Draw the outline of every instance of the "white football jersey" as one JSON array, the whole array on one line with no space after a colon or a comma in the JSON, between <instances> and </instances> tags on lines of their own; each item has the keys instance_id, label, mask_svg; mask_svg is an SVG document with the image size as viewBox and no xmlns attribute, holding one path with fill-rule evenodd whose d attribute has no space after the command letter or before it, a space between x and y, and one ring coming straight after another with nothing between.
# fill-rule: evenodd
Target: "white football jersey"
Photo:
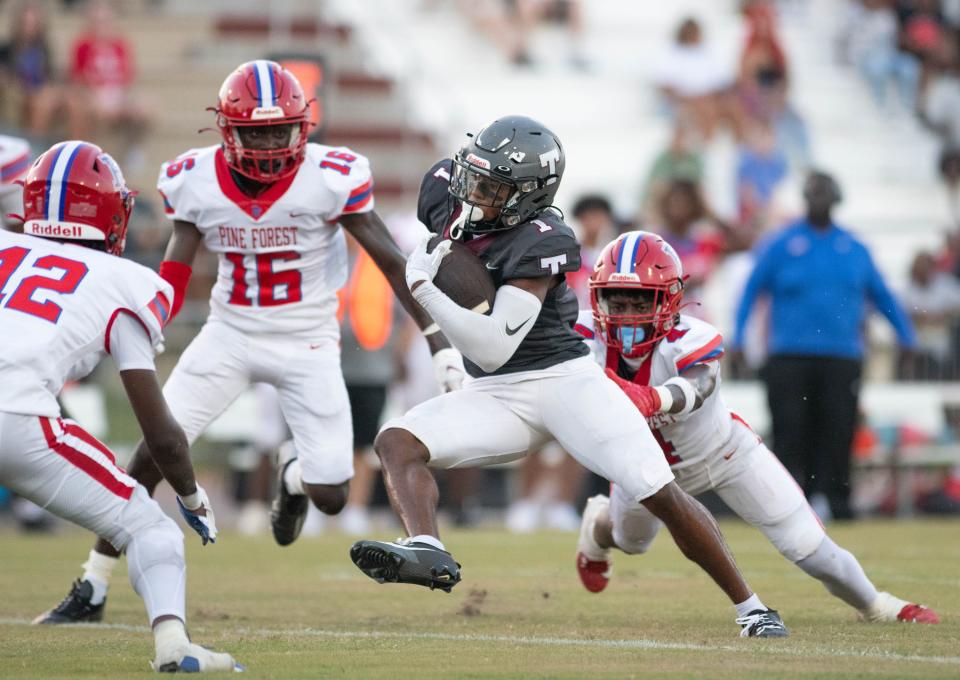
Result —
<instances>
[{"instance_id":1,"label":"white football jersey","mask_svg":"<svg viewBox=\"0 0 960 680\"><path fill-rule=\"evenodd\" d=\"M672 468L688 467L714 455L726 453L732 433L732 419L737 418L725 405L720 394L720 377L718 372L716 387L699 408L688 415L657 414L646 419ZM722 336L718 330L704 321L682 314L679 322L671 332L656 344L654 350L642 360L634 380L638 384L660 386L672 377L682 376L684 371L695 365L719 360L724 353ZM607 348L599 334L595 333L592 311L580 311L576 328L591 346L593 356L602 367L618 371L619 352Z\"/></svg>"},{"instance_id":2,"label":"white football jersey","mask_svg":"<svg viewBox=\"0 0 960 680\"><path fill-rule=\"evenodd\" d=\"M299 335L309 339L339 338L336 291L346 283L347 265L345 238L337 222L342 215L372 211L374 204L370 168L367 159L342 146L336 148L309 143L304 161L295 174L278 182L254 199L239 190L219 146L191 150L161 167L158 185L168 217L194 224L203 235L205 246L218 255L218 277L211 293L211 319L220 320L243 332Z\"/></svg>"},{"instance_id":3,"label":"white football jersey","mask_svg":"<svg viewBox=\"0 0 960 680\"><path fill-rule=\"evenodd\" d=\"M85 247L0 230L0 393L0 411L18 414L57 417L60 411L56 398L67 380L80 378L89 373L109 350L110 330L116 318L125 313L139 320L146 330L142 340L158 348L162 342L162 329L168 317L173 296L172 287L152 271L134 262Z\"/></svg>"}]
</instances>

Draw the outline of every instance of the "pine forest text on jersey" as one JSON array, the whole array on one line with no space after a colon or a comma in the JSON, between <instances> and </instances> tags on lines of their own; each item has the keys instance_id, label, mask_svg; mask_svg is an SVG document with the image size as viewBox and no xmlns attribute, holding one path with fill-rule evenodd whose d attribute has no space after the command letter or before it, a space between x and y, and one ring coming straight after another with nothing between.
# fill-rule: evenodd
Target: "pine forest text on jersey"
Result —
<instances>
[{"instance_id":1,"label":"pine forest text on jersey","mask_svg":"<svg viewBox=\"0 0 960 680\"><path fill-rule=\"evenodd\" d=\"M272 227L268 226L260 227L245 227L219 226L218 233L221 245L228 248L255 249L297 245L298 241L298 227Z\"/></svg>"}]
</instances>

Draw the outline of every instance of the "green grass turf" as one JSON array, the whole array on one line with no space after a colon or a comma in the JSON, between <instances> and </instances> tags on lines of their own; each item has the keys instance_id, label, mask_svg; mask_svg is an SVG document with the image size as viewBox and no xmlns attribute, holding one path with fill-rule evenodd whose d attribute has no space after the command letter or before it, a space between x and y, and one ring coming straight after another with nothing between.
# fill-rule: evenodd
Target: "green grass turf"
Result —
<instances>
[{"instance_id":1,"label":"green grass turf","mask_svg":"<svg viewBox=\"0 0 960 680\"><path fill-rule=\"evenodd\" d=\"M900 596L935 606L943 621L940 626L868 625L855 621L853 612L784 560L757 533L739 522L722 525L747 579L768 605L780 609L793 635L787 640L738 639L732 608L704 574L683 558L665 534L646 556L616 555L614 580L603 594L590 594L581 587L573 566L575 535L550 533L514 537L498 531L448 532L443 537L463 565L464 581L449 595L412 586L377 585L357 571L347 556L351 538L333 534L279 549L268 539L223 535L217 545L204 548L188 534L188 618L195 641L232 652L255 678L375 677L583 677L587 675L708 678L779 677L960 677L960 521L918 521L901 523L873 522L829 527L835 540L858 555L875 584ZM27 537L0 531L0 678L105 677L145 677L153 650L141 606L120 569L114 578L104 627L42 628L22 624L63 597L90 547L86 534L66 531L54 537Z\"/></svg>"}]
</instances>

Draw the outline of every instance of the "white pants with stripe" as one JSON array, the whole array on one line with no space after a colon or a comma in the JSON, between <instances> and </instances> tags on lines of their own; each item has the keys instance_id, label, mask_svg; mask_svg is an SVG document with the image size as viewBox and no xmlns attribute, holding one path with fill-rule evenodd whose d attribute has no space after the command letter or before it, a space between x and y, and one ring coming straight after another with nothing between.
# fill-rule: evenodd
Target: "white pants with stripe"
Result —
<instances>
[{"instance_id":1,"label":"white pants with stripe","mask_svg":"<svg viewBox=\"0 0 960 680\"><path fill-rule=\"evenodd\" d=\"M161 616L172 615L184 621L185 575L182 532L149 495L146 490L117 466L112 452L73 421L0 412L0 484L60 517L73 522L108 540L118 550L127 552L131 584L144 599L150 622Z\"/></svg>"},{"instance_id":2,"label":"white pants with stripe","mask_svg":"<svg viewBox=\"0 0 960 680\"><path fill-rule=\"evenodd\" d=\"M0 483L58 516L80 525L109 541L119 550L123 550L134 533L152 523L161 522L168 518L140 485L117 466L113 455L106 446L87 433L73 421L21 415L0 412Z\"/></svg>"},{"instance_id":3,"label":"white pants with stripe","mask_svg":"<svg viewBox=\"0 0 960 680\"><path fill-rule=\"evenodd\" d=\"M162 391L174 418L181 425L191 444L218 418L251 383L268 383L276 388L283 417L292 434L295 449L300 461L304 482L315 484L340 484L353 477L353 439L350 407L340 365L339 347L329 339L312 346L308 341L276 334L264 335L245 334L221 322L209 320L183 353Z\"/></svg>"},{"instance_id":4,"label":"white pants with stripe","mask_svg":"<svg viewBox=\"0 0 960 680\"><path fill-rule=\"evenodd\" d=\"M712 457L700 464L675 471L677 483L687 494L696 495L712 489L741 518L761 531L776 548L792 562L797 562L813 553L824 539L825 531L795 481L772 452L764 445L750 428L740 421L734 420L732 441L738 442L732 453ZM642 553L649 549L661 526L661 522L644 507L632 501L629 494L614 485L611 492L610 514L613 522L613 538L618 547L629 553Z\"/></svg>"},{"instance_id":5,"label":"white pants with stripe","mask_svg":"<svg viewBox=\"0 0 960 680\"><path fill-rule=\"evenodd\" d=\"M592 357L581 357L543 370L488 377L468 382L462 390L441 395L420 404L401 417L388 421L382 429L398 428L407 430L419 439L430 452L430 466L442 468L471 467L511 461L538 450L549 441L555 440L586 468L618 484L637 502L654 494L674 478L644 418L614 382L608 379Z\"/></svg>"}]
</instances>

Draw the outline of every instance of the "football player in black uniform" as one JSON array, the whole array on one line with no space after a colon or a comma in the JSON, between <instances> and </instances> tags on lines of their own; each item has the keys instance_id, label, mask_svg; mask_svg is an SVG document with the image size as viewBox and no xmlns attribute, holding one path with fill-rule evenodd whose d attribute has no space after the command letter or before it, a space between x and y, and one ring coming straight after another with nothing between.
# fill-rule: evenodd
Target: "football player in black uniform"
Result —
<instances>
[{"instance_id":1,"label":"football player in black uniform","mask_svg":"<svg viewBox=\"0 0 960 680\"><path fill-rule=\"evenodd\" d=\"M580 248L571 230L552 206L566 163L560 142L548 128L526 117L510 116L493 122L474 137L452 158L438 162L425 176L420 191L418 217L433 232L447 238L427 253L427 238L408 258L406 277L413 295L461 354L472 380L460 391L447 393L425 402L384 425L375 443L391 502L410 537L399 542L359 541L351 548L351 558L362 571L379 582L413 583L449 591L461 578L459 565L439 540L436 519L437 487L428 466L443 468L481 465L518 459L553 438L587 468L619 485L665 523L682 552L708 572L734 603L740 617L752 616L740 634L769 637L788 634L777 613L766 608L743 580L710 513L677 486L668 465L643 416L592 359L573 327L578 314L577 299L565 283L565 273L580 269ZM458 306L432 283L451 239L463 241L485 263L498 289L492 311L486 316ZM686 399L678 388L675 400Z\"/></svg>"}]
</instances>

